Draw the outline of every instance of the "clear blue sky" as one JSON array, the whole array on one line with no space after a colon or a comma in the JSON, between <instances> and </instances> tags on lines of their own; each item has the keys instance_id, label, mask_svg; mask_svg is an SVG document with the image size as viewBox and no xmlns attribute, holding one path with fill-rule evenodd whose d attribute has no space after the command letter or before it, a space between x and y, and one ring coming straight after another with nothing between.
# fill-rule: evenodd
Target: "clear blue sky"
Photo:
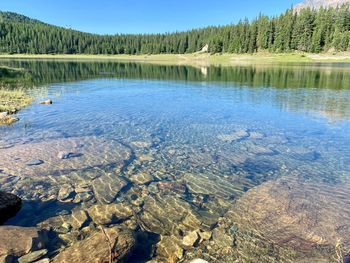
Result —
<instances>
[{"instance_id":1,"label":"clear blue sky","mask_svg":"<svg viewBox=\"0 0 350 263\"><path fill-rule=\"evenodd\" d=\"M87 32L105 34L128 33L157 33L179 31L211 25L222 25L229 24L245 17L252 18L261 13L269 15L274 15L279 14L296 3L302 2L299 0L194 0L118 0L0 0L0 10L16 12L52 24L76 29Z\"/></svg>"}]
</instances>

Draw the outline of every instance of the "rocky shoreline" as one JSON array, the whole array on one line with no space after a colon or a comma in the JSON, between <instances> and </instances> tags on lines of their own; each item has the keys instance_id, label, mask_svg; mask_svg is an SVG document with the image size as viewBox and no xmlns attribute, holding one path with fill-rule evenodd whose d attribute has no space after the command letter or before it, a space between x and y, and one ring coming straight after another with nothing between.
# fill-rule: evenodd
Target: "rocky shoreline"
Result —
<instances>
[{"instance_id":1,"label":"rocky shoreline","mask_svg":"<svg viewBox=\"0 0 350 263\"><path fill-rule=\"evenodd\" d=\"M173 262L305 262L305 258L320 262L338 262L350 249L349 231L350 211L347 207L348 186L337 183L332 187L322 183L297 180L297 170L293 170L289 175L253 185L249 177L255 174L249 169L253 165L274 178L271 169L277 169L266 161L275 154L270 145L275 142L281 149L289 141L283 137L268 137L256 131L237 130L231 133L218 135L218 142L225 145L239 142L245 150L238 156L229 155L224 152L219 157L222 163L234 163L245 168L248 172L238 172L229 176L213 174L202 168L204 163L210 168L217 163L203 150L195 151L184 146L181 150L171 147L155 151L159 142L155 139L145 140L136 140L126 143L93 136L43 140L20 144L2 143L0 147L2 166L0 170L0 183L2 189L16 194L23 199L23 206L17 217L8 222L17 226L0 226L0 259L6 262L146 262L152 263ZM295 147L291 158L313 161L318 158L317 152ZM184 162L194 167L193 172L172 172L181 170L177 167L172 170L162 165L161 158L169 158L173 164ZM262 138L269 143L266 147L259 142ZM342 214L335 213L343 206ZM17 244L16 240L21 240L21 245Z\"/></svg>"}]
</instances>

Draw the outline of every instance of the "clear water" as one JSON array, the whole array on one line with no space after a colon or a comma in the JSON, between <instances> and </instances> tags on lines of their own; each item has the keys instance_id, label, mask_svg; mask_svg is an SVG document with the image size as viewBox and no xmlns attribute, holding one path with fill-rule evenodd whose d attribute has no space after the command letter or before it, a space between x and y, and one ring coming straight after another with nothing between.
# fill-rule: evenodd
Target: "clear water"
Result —
<instances>
[{"instance_id":1,"label":"clear water","mask_svg":"<svg viewBox=\"0 0 350 263\"><path fill-rule=\"evenodd\" d=\"M109 202L115 203L128 202L136 195L142 199L140 192L148 190L150 195L154 185L160 182L173 182L187 188L181 196L172 188L167 193L157 192L157 196L172 195L194 206L195 211L205 211L220 217L225 217L226 212L234 210L235 202L252 190L270 181L296 179L311 184L340 187L342 193L348 184L350 173L350 64L288 65L252 65L223 68L200 68L181 66L165 66L104 62L2 61L6 65L28 68L35 77L26 83L31 87L29 93L35 97L35 103L17 114L21 121L9 127L0 127L0 189L14 192L26 200L24 208L9 224L32 226L57 215L61 212L105 202L97 196L86 202L57 202L57 193L63 184L91 183L95 178L117 171L117 175L127 179L127 184ZM56 153L61 150L74 151L83 155L66 160L59 160ZM139 184L129 178L141 174L151 175L151 179ZM44 164L30 167L24 163L32 159L44 160ZM54 103L48 106L39 105L40 100L51 98ZM340 208L346 219L350 219L349 206ZM221 201L226 204L221 207L216 207ZM344 246L349 245L349 240L344 240ZM331 247L335 245L330 241L326 244ZM335 200L334 205L344 204ZM185 257L191 258L190 251ZM314 192L306 193L306 198ZM47 205L51 209L43 209Z\"/></svg>"}]
</instances>

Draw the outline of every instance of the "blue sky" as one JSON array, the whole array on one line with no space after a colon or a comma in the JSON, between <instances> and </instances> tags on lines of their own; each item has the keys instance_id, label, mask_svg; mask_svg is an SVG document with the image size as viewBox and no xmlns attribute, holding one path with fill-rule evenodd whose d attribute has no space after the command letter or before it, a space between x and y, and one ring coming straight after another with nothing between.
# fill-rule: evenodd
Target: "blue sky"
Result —
<instances>
[{"instance_id":1,"label":"blue sky","mask_svg":"<svg viewBox=\"0 0 350 263\"><path fill-rule=\"evenodd\" d=\"M211 25L222 25L229 24L245 17L252 18L261 13L269 15L276 15L295 4L301 2L301 0L246 0L242 1L228 0L175 0L171 1L163 0L52 0L0 0L0 10L16 12L52 24L76 29L87 32L105 34L128 33L157 33L179 31Z\"/></svg>"}]
</instances>

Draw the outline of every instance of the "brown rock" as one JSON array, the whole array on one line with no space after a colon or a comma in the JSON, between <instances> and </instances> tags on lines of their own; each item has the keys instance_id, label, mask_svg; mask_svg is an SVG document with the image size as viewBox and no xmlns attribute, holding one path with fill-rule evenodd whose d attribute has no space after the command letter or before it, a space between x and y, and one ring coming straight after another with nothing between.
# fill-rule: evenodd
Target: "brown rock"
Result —
<instances>
[{"instance_id":1,"label":"brown rock","mask_svg":"<svg viewBox=\"0 0 350 263\"><path fill-rule=\"evenodd\" d=\"M99 205L95 205L89 208L88 211L89 216L90 216L95 224L100 225L107 225L128 219L129 218L133 215L133 211L132 211L131 207L125 204L122 204L118 203L120 204Z\"/></svg>"},{"instance_id":2,"label":"brown rock","mask_svg":"<svg viewBox=\"0 0 350 263\"><path fill-rule=\"evenodd\" d=\"M30 252L42 249L44 248L47 242L47 236L46 232L36 228L29 227L25 228L26 227L6 226L0 226L0 255L13 255L19 257L29 253Z\"/></svg>"},{"instance_id":3,"label":"brown rock","mask_svg":"<svg viewBox=\"0 0 350 263\"><path fill-rule=\"evenodd\" d=\"M45 105L50 105L54 102L50 99L40 102L40 104Z\"/></svg>"},{"instance_id":4,"label":"brown rock","mask_svg":"<svg viewBox=\"0 0 350 263\"><path fill-rule=\"evenodd\" d=\"M109 262L118 262L122 260L125 260L135 246L135 238L131 232L117 227L112 228L104 228L92 233L89 237L75 243L71 246L65 249L54 258L52 262L55 263L86 263Z\"/></svg>"}]
</instances>

